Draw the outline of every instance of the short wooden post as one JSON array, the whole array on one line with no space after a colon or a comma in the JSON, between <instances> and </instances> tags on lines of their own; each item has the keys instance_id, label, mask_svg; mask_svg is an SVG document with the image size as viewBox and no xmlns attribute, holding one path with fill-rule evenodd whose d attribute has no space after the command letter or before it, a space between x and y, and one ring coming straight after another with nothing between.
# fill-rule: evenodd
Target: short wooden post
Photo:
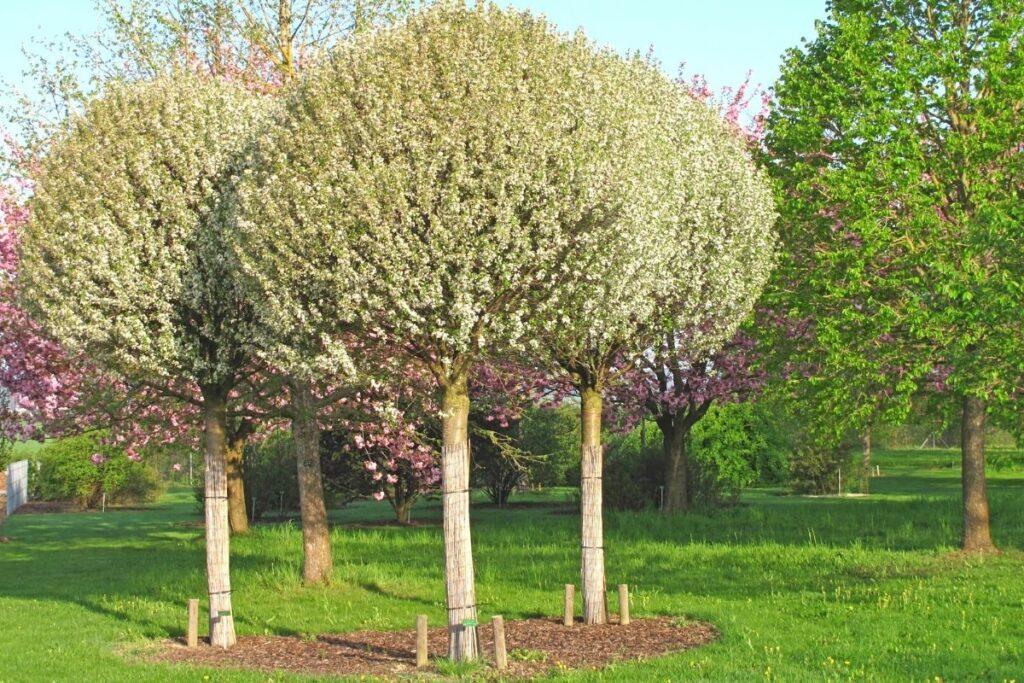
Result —
<instances>
[{"instance_id":1,"label":"short wooden post","mask_svg":"<svg viewBox=\"0 0 1024 683\"><path fill-rule=\"evenodd\" d=\"M416 630L417 634L416 641L416 664L417 668L422 668L428 666L428 640L427 615L418 615L416 621Z\"/></svg>"},{"instance_id":2,"label":"short wooden post","mask_svg":"<svg viewBox=\"0 0 1024 683\"><path fill-rule=\"evenodd\" d=\"M630 622L628 584L621 584L618 587L619 601L620 625L628 625Z\"/></svg>"},{"instance_id":3,"label":"short wooden post","mask_svg":"<svg viewBox=\"0 0 1024 683\"><path fill-rule=\"evenodd\" d=\"M496 668L500 669L507 669L507 662L505 634L503 618L500 614L492 617L492 623L494 643L494 652Z\"/></svg>"},{"instance_id":4,"label":"short wooden post","mask_svg":"<svg viewBox=\"0 0 1024 683\"><path fill-rule=\"evenodd\" d=\"M563 624L567 626L572 626L574 619L574 584L565 584L565 591L564 614Z\"/></svg>"},{"instance_id":5,"label":"short wooden post","mask_svg":"<svg viewBox=\"0 0 1024 683\"><path fill-rule=\"evenodd\" d=\"M198 629L199 603L199 599L189 599L187 609L188 618L187 625L187 648L196 648L198 645Z\"/></svg>"}]
</instances>

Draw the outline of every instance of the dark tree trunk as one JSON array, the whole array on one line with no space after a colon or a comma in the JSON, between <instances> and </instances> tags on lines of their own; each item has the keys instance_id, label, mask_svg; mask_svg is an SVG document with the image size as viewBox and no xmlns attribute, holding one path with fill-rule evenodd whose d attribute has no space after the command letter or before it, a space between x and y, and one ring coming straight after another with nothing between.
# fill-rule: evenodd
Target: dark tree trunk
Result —
<instances>
[{"instance_id":1,"label":"dark tree trunk","mask_svg":"<svg viewBox=\"0 0 1024 683\"><path fill-rule=\"evenodd\" d=\"M677 415L660 419L658 423L662 431L664 456L666 465L665 494L663 512L668 513L685 512L689 506L688 487L689 489L687 458L685 443L686 434L688 430L683 419Z\"/></svg>"},{"instance_id":2,"label":"dark tree trunk","mask_svg":"<svg viewBox=\"0 0 1024 683\"><path fill-rule=\"evenodd\" d=\"M249 530L249 523L247 511L244 477L243 457L246 438L243 434L231 436L226 445L225 456L227 483L229 525L232 534L246 534Z\"/></svg>"},{"instance_id":3,"label":"dark tree trunk","mask_svg":"<svg viewBox=\"0 0 1024 683\"><path fill-rule=\"evenodd\" d=\"M870 427L866 429L863 436L862 465L862 471L860 487L861 493L868 494L870 486L872 446L872 436Z\"/></svg>"},{"instance_id":4,"label":"dark tree trunk","mask_svg":"<svg viewBox=\"0 0 1024 683\"><path fill-rule=\"evenodd\" d=\"M973 553L991 551L995 549L990 536L989 509L985 473L984 440L987 407L983 399L967 395L963 400L962 425L962 480L963 502L963 525L961 545L963 551Z\"/></svg>"},{"instance_id":5,"label":"dark tree trunk","mask_svg":"<svg viewBox=\"0 0 1024 683\"><path fill-rule=\"evenodd\" d=\"M303 579L305 583L321 583L330 581L333 571L329 529L324 498L320 456L320 434L312 392L308 384L295 380L291 385L293 414L292 429L296 456L302 530L303 534Z\"/></svg>"},{"instance_id":6,"label":"dark tree trunk","mask_svg":"<svg viewBox=\"0 0 1024 683\"><path fill-rule=\"evenodd\" d=\"M404 525L410 523L411 519L411 502L407 501L403 501L399 503L395 503L394 508L397 522Z\"/></svg>"},{"instance_id":7,"label":"dark tree trunk","mask_svg":"<svg viewBox=\"0 0 1024 683\"><path fill-rule=\"evenodd\" d=\"M581 536L582 562L581 566L584 622L588 624L603 624L607 622L607 597L605 571L603 536L602 484L603 450L601 439L601 425L603 396L600 386L583 386L581 390L582 441L581 458Z\"/></svg>"}]
</instances>

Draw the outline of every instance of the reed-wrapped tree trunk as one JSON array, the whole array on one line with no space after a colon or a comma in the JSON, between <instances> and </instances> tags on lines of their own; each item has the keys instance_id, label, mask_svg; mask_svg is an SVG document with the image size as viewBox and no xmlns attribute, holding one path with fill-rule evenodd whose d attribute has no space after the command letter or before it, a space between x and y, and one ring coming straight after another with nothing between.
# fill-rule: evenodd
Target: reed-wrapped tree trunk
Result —
<instances>
[{"instance_id":1,"label":"reed-wrapped tree trunk","mask_svg":"<svg viewBox=\"0 0 1024 683\"><path fill-rule=\"evenodd\" d=\"M295 449L303 542L303 579L305 583L322 583L330 580L333 570L329 528L324 497L320 455L320 434L314 397L308 383L296 380L291 383L292 403L292 432Z\"/></svg>"},{"instance_id":2,"label":"reed-wrapped tree trunk","mask_svg":"<svg viewBox=\"0 0 1024 683\"><path fill-rule=\"evenodd\" d=\"M442 389L442 483L446 597L449 639L449 656L454 662L476 659L479 655L476 621L477 617L470 525L470 456L468 436L468 418L470 404L467 379L464 375L451 378Z\"/></svg>"},{"instance_id":3,"label":"reed-wrapped tree trunk","mask_svg":"<svg viewBox=\"0 0 1024 683\"><path fill-rule=\"evenodd\" d=\"M232 534L243 534L249 531L244 481L243 455L246 438L244 434L235 434L228 439L225 449L225 458L227 485L229 527Z\"/></svg>"},{"instance_id":4,"label":"reed-wrapped tree trunk","mask_svg":"<svg viewBox=\"0 0 1024 683\"><path fill-rule=\"evenodd\" d=\"M582 435L581 466L581 565L584 623L589 624L602 624L607 622L607 602L603 537L602 485L603 451L601 440L602 392L599 386L589 386L581 390Z\"/></svg>"},{"instance_id":5,"label":"reed-wrapped tree trunk","mask_svg":"<svg viewBox=\"0 0 1024 683\"><path fill-rule=\"evenodd\" d=\"M216 388L203 388L203 407L205 450L204 505L207 570L209 601L209 629L211 645L224 648L234 646L236 639L233 619L230 574L229 537L226 465L225 459L227 419L226 392Z\"/></svg>"},{"instance_id":6,"label":"reed-wrapped tree trunk","mask_svg":"<svg viewBox=\"0 0 1024 683\"><path fill-rule=\"evenodd\" d=\"M963 399L962 414L962 475L963 521L961 547L964 552L987 552L995 549L990 534L989 509L985 473L984 436L987 407L983 399L966 395Z\"/></svg>"}]
</instances>

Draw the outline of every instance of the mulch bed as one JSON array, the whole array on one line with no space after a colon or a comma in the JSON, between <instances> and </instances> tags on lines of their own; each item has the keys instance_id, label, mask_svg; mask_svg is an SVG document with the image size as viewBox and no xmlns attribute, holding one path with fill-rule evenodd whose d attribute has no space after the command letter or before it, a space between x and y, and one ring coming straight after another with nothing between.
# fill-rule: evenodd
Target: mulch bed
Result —
<instances>
[{"instance_id":1,"label":"mulch bed","mask_svg":"<svg viewBox=\"0 0 1024 683\"><path fill-rule=\"evenodd\" d=\"M662 617L632 620L626 627L617 624L565 626L557 619L533 619L505 622L509 669L500 672L490 666L480 671L477 676L507 679L531 678L548 674L553 669L601 668L615 662L643 659L698 647L716 639L719 633L709 624ZM387 679L406 678L418 672L415 666L415 631L400 632L365 631L342 634L326 634L313 638L282 636L241 636L234 648L224 650L203 644L192 650L185 647L183 639L171 641L156 657L158 661L187 663L208 666L294 672L318 675L367 675ZM429 650L432 660L447 655L447 632L443 626L429 629ZM481 649L489 663L493 656L492 628L487 624L478 627ZM436 678L439 670L432 664L422 674Z\"/></svg>"}]
</instances>

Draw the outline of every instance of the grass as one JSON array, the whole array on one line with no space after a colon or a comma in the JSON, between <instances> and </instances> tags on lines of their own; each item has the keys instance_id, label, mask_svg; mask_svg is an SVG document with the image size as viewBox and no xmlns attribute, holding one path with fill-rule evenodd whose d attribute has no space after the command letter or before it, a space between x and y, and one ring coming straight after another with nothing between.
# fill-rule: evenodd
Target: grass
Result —
<instances>
[{"instance_id":1,"label":"grass","mask_svg":"<svg viewBox=\"0 0 1024 683\"><path fill-rule=\"evenodd\" d=\"M633 616L661 615L710 621L722 632L721 640L709 647L642 663L619 664L603 672L553 672L554 679L570 681L828 681L1004 681L1024 679L1024 581L1020 569L1024 555L1024 470L993 471L990 486L994 538L1003 554L971 559L955 553L960 525L958 469L949 466L950 452L879 452L880 478L873 479L871 497L811 499L774 490L751 490L738 508L669 519L652 512L606 515L608 581L631 584ZM0 682L64 680L89 681L300 681L304 677L150 664L139 658L159 639L183 634L186 598L204 596L202 536L190 491L174 489L149 511L13 516L0 532L15 539L0 550ZM365 524L388 517L388 507L366 501L332 513L335 580L330 587L306 588L299 583L301 535L293 523L262 526L231 544L238 633L303 635L363 629L412 629L416 613L426 613L433 625L444 621L439 505L429 500L414 511L422 526L409 528ZM563 583L578 581L578 520L559 491L550 499L535 495L535 505L499 509L477 505L472 514L480 623L499 613L510 619L560 613Z\"/></svg>"}]
</instances>

